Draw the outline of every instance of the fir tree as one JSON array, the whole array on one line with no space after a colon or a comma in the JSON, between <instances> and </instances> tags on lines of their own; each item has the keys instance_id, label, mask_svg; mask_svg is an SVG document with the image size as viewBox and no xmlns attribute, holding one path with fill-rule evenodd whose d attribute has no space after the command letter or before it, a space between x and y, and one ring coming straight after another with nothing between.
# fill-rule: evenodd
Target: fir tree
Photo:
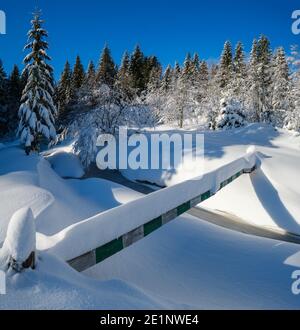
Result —
<instances>
[{"instance_id":1,"label":"fir tree","mask_svg":"<svg viewBox=\"0 0 300 330\"><path fill-rule=\"evenodd\" d=\"M111 55L110 50L106 44L102 52L99 63L99 67L96 76L96 82L99 84L105 84L111 87L114 85L116 77L117 72L116 70L116 66Z\"/></svg>"},{"instance_id":2,"label":"fir tree","mask_svg":"<svg viewBox=\"0 0 300 330\"><path fill-rule=\"evenodd\" d=\"M65 116L67 107L72 97L72 72L71 67L68 61L66 61L63 72L62 72L60 80L57 87L57 100L59 111L59 113L60 119Z\"/></svg>"},{"instance_id":3,"label":"fir tree","mask_svg":"<svg viewBox=\"0 0 300 330\"><path fill-rule=\"evenodd\" d=\"M7 110L8 112L7 101L7 76L3 67L3 63L0 59L0 136L1 136L5 135L8 131L8 117Z\"/></svg>"},{"instance_id":4,"label":"fir tree","mask_svg":"<svg viewBox=\"0 0 300 330\"><path fill-rule=\"evenodd\" d=\"M32 27L28 34L28 44L24 47L31 52L25 57L24 62L26 65L25 69L28 73L28 81L22 95L21 104L19 112L20 121L19 123L18 134L25 145L27 155L32 150L38 150L41 141L41 137L51 141L56 141L56 131L54 126L55 116L57 111L52 99L54 92L53 84L52 67L46 62L52 59L47 55L48 43L44 40L48 35L47 31L42 26L44 22L41 18L38 11L33 16L31 23Z\"/></svg>"},{"instance_id":5,"label":"fir tree","mask_svg":"<svg viewBox=\"0 0 300 330\"><path fill-rule=\"evenodd\" d=\"M11 133L15 131L17 127L18 123L18 110L20 106L20 102L22 94L23 87L19 69L17 65L14 65L13 69L9 77L8 82L8 100L9 112L8 114L9 126L8 128Z\"/></svg>"},{"instance_id":6,"label":"fir tree","mask_svg":"<svg viewBox=\"0 0 300 330\"><path fill-rule=\"evenodd\" d=\"M201 61L199 68L199 80L201 84L205 84L208 83L209 79L209 71L208 66L206 62L207 61Z\"/></svg>"},{"instance_id":7,"label":"fir tree","mask_svg":"<svg viewBox=\"0 0 300 330\"><path fill-rule=\"evenodd\" d=\"M271 122L271 108L272 104L271 99L272 95L271 91L272 85L272 76L273 72L272 63L272 52L270 46L270 42L267 37L261 36L258 42L257 48L258 56L258 71L259 93L259 105L260 119L265 122Z\"/></svg>"},{"instance_id":8,"label":"fir tree","mask_svg":"<svg viewBox=\"0 0 300 330\"><path fill-rule=\"evenodd\" d=\"M245 104L246 84L247 70L245 60L245 56L243 46L241 42L238 42L238 43L235 50L235 55L233 60L233 64L234 74L231 84L231 91L230 91L241 104L242 108Z\"/></svg>"},{"instance_id":9,"label":"fir tree","mask_svg":"<svg viewBox=\"0 0 300 330\"><path fill-rule=\"evenodd\" d=\"M249 110L249 118L251 121L258 122L260 121L260 110L259 103L260 105L259 98L260 93L259 72L258 42L255 38L253 41L250 57L250 61L247 74L247 79L246 86L247 90L246 99L247 107Z\"/></svg>"},{"instance_id":10,"label":"fir tree","mask_svg":"<svg viewBox=\"0 0 300 330\"><path fill-rule=\"evenodd\" d=\"M123 56L120 68L118 71L117 77L117 81L119 85L121 90L128 100L132 98L134 93L131 87L131 83L130 70L129 72L130 66L130 57L127 51L126 51Z\"/></svg>"},{"instance_id":11,"label":"fir tree","mask_svg":"<svg viewBox=\"0 0 300 330\"><path fill-rule=\"evenodd\" d=\"M164 93L168 92L172 87L173 77L173 71L171 65L168 65L163 75L162 81L161 84L161 91Z\"/></svg>"},{"instance_id":12,"label":"fir tree","mask_svg":"<svg viewBox=\"0 0 300 330\"><path fill-rule=\"evenodd\" d=\"M234 70L235 74L243 78L245 77L246 73L245 55L244 53L243 44L240 42L238 42L238 43L235 50L235 55L233 60Z\"/></svg>"},{"instance_id":13,"label":"fir tree","mask_svg":"<svg viewBox=\"0 0 300 330\"><path fill-rule=\"evenodd\" d=\"M91 88L94 86L96 79L96 71L95 66L93 62L94 61L90 61L89 63L87 72L84 84L88 87Z\"/></svg>"},{"instance_id":14,"label":"fir tree","mask_svg":"<svg viewBox=\"0 0 300 330\"><path fill-rule=\"evenodd\" d=\"M145 80L145 64L146 60L145 57L140 48L139 45L137 45L131 57L129 70L131 79L131 84L132 88L136 91L137 94L141 94L142 91L145 90L147 83Z\"/></svg>"},{"instance_id":15,"label":"fir tree","mask_svg":"<svg viewBox=\"0 0 300 330\"><path fill-rule=\"evenodd\" d=\"M289 76L289 69L288 64L286 58L284 49L282 47L277 50L275 57L275 65L273 81L273 86L272 109L272 122L279 126L283 126L287 113L291 106L291 84Z\"/></svg>"},{"instance_id":16,"label":"fir tree","mask_svg":"<svg viewBox=\"0 0 300 330\"><path fill-rule=\"evenodd\" d=\"M85 77L85 71L80 58L78 55L76 58L76 61L73 70L72 78L71 87L74 93L77 93L83 84Z\"/></svg>"},{"instance_id":17,"label":"fir tree","mask_svg":"<svg viewBox=\"0 0 300 330\"><path fill-rule=\"evenodd\" d=\"M220 65L218 71L218 81L219 87L223 89L228 86L232 78L233 66L232 49L230 41L226 41L224 45L223 51L221 56Z\"/></svg>"}]
</instances>

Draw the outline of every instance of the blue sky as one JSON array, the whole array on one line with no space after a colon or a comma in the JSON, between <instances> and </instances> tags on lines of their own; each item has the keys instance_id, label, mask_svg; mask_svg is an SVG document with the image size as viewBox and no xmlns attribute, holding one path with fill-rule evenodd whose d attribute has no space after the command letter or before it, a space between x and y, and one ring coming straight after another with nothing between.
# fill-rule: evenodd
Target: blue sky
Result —
<instances>
[{"instance_id":1,"label":"blue sky","mask_svg":"<svg viewBox=\"0 0 300 330\"><path fill-rule=\"evenodd\" d=\"M118 64L125 49L131 51L138 42L147 55L156 54L164 66L177 60L182 62L186 52L198 52L201 58L213 60L218 58L224 43L228 38L235 44L238 40L242 40L248 53L253 39L262 33L267 35L271 39L273 48L282 45L288 49L290 44L300 43L300 35L296 36L292 34L291 29L292 20L291 15L293 10L300 9L300 2L296 0L162 0L87 0L83 1L77 0L0 0L0 10L6 11L7 21L7 35L0 35L0 57L4 62L6 69L10 70L14 62L21 66L24 55L23 50L32 10L37 6L43 10L46 28L49 32L50 49L49 53L52 57L56 76L59 76L66 58L73 63L77 53L81 56L85 67L90 59L97 62L103 46L107 42L111 48L113 56Z\"/></svg>"}]
</instances>

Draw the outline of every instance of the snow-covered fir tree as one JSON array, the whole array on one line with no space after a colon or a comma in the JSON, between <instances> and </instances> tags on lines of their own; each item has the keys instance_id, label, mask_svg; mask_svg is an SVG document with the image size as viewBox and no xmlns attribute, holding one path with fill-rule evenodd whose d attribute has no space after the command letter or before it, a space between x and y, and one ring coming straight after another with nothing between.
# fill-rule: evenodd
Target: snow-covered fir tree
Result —
<instances>
[{"instance_id":1,"label":"snow-covered fir tree","mask_svg":"<svg viewBox=\"0 0 300 330\"><path fill-rule=\"evenodd\" d=\"M130 67L130 57L127 51L123 54L122 60L117 76L117 81L123 93L127 98L128 100L132 100L134 93L133 89L131 87L131 78L129 69Z\"/></svg>"},{"instance_id":2,"label":"snow-covered fir tree","mask_svg":"<svg viewBox=\"0 0 300 330\"><path fill-rule=\"evenodd\" d=\"M300 53L297 45L291 45L291 53L287 60L290 66L291 70L290 79L292 86L290 101L290 107L286 114L284 126L286 129L300 131Z\"/></svg>"},{"instance_id":3,"label":"snow-covered fir tree","mask_svg":"<svg viewBox=\"0 0 300 330\"><path fill-rule=\"evenodd\" d=\"M223 51L221 55L220 64L218 68L217 79L218 85L219 83L220 88L225 89L231 81L233 72L233 62L232 47L230 42L226 41L224 45Z\"/></svg>"},{"instance_id":4,"label":"snow-covered fir tree","mask_svg":"<svg viewBox=\"0 0 300 330\"><path fill-rule=\"evenodd\" d=\"M172 88L173 80L173 71L171 65L168 65L163 75L160 87L160 91L163 93L167 93Z\"/></svg>"},{"instance_id":5,"label":"snow-covered fir tree","mask_svg":"<svg viewBox=\"0 0 300 330\"><path fill-rule=\"evenodd\" d=\"M26 65L25 69L28 73L28 80L22 95L21 104L19 111L19 115L20 121L18 131L18 135L25 146L27 155L31 150L38 150L42 138L52 142L56 141L55 118L57 111L55 104L54 106L53 97L54 91L53 82L52 67L46 62L51 60L47 53L48 45L45 39L48 35L47 31L42 26L44 22L41 18L41 14L37 11L33 16L31 23L32 27L28 33L28 44L24 47L31 52L25 57L24 62Z\"/></svg>"},{"instance_id":6,"label":"snow-covered fir tree","mask_svg":"<svg viewBox=\"0 0 300 330\"><path fill-rule=\"evenodd\" d=\"M259 95L259 110L260 120L264 122L271 123L272 103L272 78L273 72L272 53L269 39L265 36L262 35L258 41L257 47L258 57L258 64L257 69L258 73Z\"/></svg>"},{"instance_id":7,"label":"snow-covered fir tree","mask_svg":"<svg viewBox=\"0 0 300 330\"><path fill-rule=\"evenodd\" d=\"M245 119L240 102L235 99L231 97L226 97L220 100L220 112L218 116L215 121L214 128L217 129L227 129L238 128L244 126L246 122Z\"/></svg>"},{"instance_id":8,"label":"snow-covered fir tree","mask_svg":"<svg viewBox=\"0 0 300 330\"><path fill-rule=\"evenodd\" d=\"M256 39L254 39L250 55L250 61L248 66L246 82L246 106L249 120L255 122L260 122L260 96L259 67L258 48L258 44Z\"/></svg>"},{"instance_id":9,"label":"snow-covered fir tree","mask_svg":"<svg viewBox=\"0 0 300 330\"><path fill-rule=\"evenodd\" d=\"M286 119L287 114L291 106L291 83L289 75L289 69L288 64L286 58L284 49L282 47L276 50L274 65L274 70L272 92L272 122L276 125L280 127L284 126Z\"/></svg>"},{"instance_id":10,"label":"snow-covered fir tree","mask_svg":"<svg viewBox=\"0 0 300 330\"><path fill-rule=\"evenodd\" d=\"M246 87L246 78L247 74L246 70L245 55L243 46L244 45L240 42L239 41L235 49L235 53L233 61L233 65L234 75L232 83L232 90L237 99L239 99L242 104L244 104L245 99Z\"/></svg>"}]
</instances>

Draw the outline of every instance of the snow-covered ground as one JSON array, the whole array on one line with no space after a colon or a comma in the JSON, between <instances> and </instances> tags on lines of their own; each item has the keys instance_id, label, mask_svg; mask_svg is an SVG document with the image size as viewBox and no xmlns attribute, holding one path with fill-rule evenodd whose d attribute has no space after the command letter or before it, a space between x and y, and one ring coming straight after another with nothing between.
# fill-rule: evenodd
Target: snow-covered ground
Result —
<instances>
[{"instance_id":1,"label":"snow-covered ground","mask_svg":"<svg viewBox=\"0 0 300 330\"><path fill-rule=\"evenodd\" d=\"M226 187L212 198L201 204L202 207L229 213L256 225L284 230L293 233L300 234L300 174L299 170L300 158L300 134L275 129L271 126L259 124L253 124L244 128L225 131L205 131L205 151L204 174L243 156L249 146L254 145L258 151L261 165L259 170L250 176L243 176ZM123 175L133 180L145 181L168 186L203 174L201 166L192 172L186 173L181 170L171 173L165 170L157 170L153 171L145 170L126 170L122 171ZM161 130L156 128L156 133L174 133L172 129L165 128ZM182 134L190 131L181 131Z\"/></svg>"},{"instance_id":2,"label":"snow-covered ground","mask_svg":"<svg viewBox=\"0 0 300 330\"><path fill-rule=\"evenodd\" d=\"M18 274L8 273L8 294L0 297L0 308L121 308L289 308L300 308L300 299L291 293L291 274L300 264L298 245L245 235L212 225L190 216L184 215L143 240L82 274L78 274L57 257L40 251L36 270ZM54 235L67 227L122 204L141 198L141 194L119 185L102 179L62 179L58 174L64 177L80 177L80 166L66 146L47 152L48 162L37 155L25 156L23 151L15 144L4 144L0 151L0 242L4 241L9 221L15 212L26 205L32 208L39 240ZM202 205L234 214L244 220L264 226L271 226L298 233L300 224L299 187L300 138L294 134L275 130L269 126L253 125L239 130L220 132L205 132L206 149L205 172L209 172L242 156L250 145L255 145L260 153L261 168L255 173L241 177ZM137 172L126 173L131 177L151 181L155 178L161 180L163 173ZM172 173L172 181L165 182L171 185L184 179L184 173ZM186 178L192 177L190 172Z\"/></svg>"}]
</instances>

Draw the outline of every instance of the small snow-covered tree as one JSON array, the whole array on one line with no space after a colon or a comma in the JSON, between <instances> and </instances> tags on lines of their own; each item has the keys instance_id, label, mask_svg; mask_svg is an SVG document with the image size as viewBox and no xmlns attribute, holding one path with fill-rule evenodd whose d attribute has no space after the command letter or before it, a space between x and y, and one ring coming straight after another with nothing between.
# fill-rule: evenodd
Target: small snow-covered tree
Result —
<instances>
[{"instance_id":1,"label":"small snow-covered tree","mask_svg":"<svg viewBox=\"0 0 300 330\"><path fill-rule=\"evenodd\" d=\"M128 107L126 99L120 90L118 85L111 87L105 84L101 84L99 87L95 87L91 94L87 98L82 101L83 107L87 110L74 120L73 127L73 133L77 138L74 148L80 159L84 167L86 168L95 160L96 150L96 142L97 138L100 133L115 135L117 132L120 125L124 125L126 120L125 111Z\"/></svg>"},{"instance_id":2,"label":"small snow-covered tree","mask_svg":"<svg viewBox=\"0 0 300 330\"><path fill-rule=\"evenodd\" d=\"M26 64L25 71L28 72L28 80L21 99L22 103L19 110L19 115L20 121L17 135L21 137L21 142L25 144L27 154L33 150L38 150L41 139L43 137L53 142L56 140L56 131L54 126L55 118L57 111L53 101L54 90L53 85L52 67L46 62L52 59L47 55L48 43L44 40L48 35L47 31L41 27L44 22L41 18L40 12L36 12L31 22L32 27L28 33L28 44L24 47L31 50L29 54L25 57L24 62Z\"/></svg>"},{"instance_id":3,"label":"small snow-covered tree","mask_svg":"<svg viewBox=\"0 0 300 330\"><path fill-rule=\"evenodd\" d=\"M220 105L221 109L219 114L215 121L214 128L217 129L229 129L241 127L245 125L245 116L242 111L240 102L235 100L235 99L230 97L226 97L222 99L221 98Z\"/></svg>"}]
</instances>

